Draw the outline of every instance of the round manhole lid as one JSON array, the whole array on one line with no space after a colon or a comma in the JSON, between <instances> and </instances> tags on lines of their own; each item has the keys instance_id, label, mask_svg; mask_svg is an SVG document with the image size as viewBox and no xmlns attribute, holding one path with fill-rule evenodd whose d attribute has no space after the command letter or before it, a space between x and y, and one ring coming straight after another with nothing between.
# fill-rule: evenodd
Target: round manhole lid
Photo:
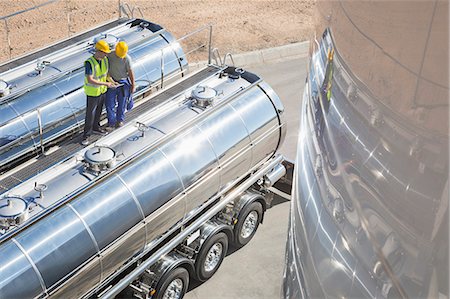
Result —
<instances>
[{"instance_id":1,"label":"round manhole lid","mask_svg":"<svg viewBox=\"0 0 450 299\"><path fill-rule=\"evenodd\" d=\"M28 203L23 199L19 197L13 196L11 197L7 197L0 199L0 217L9 218L10 218L22 215L23 213L27 211L28 207Z\"/></svg>"},{"instance_id":2,"label":"round manhole lid","mask_svg":"<svg viewBox=\"0 0 450 299\"><path fill-rule=\"evenodd\" d=\"M200 100L206 99L210 99L214 98L217 94L217 91L214 89L210 87L204 86L197 86L192 92L192 96L197 99L202 99Z\"/></svg>"},{"instance_id":3,"label":"round manhole lid","mask_svg":"<svg viewBox=\"0 0 450 299\"><path fill-rule=\"evenodd\" d=\"M93 41L94 49L95 47L95 45L98 41L103 40L108 44L111 50L112 51L113 51L119 38L111 34L102 34L97 36L96 36Z\"/></svg>"},{"instance_id":4,"label":"round manhole lid","mask_svg":"<svg viewBox=\"0 0 450 299\"><path fill-rule=\"evenodd\" d=\"M5 96L9 94L9 85L6 81L0 80L0 96Z\"/></svg>"},{"instance_id":5,"label":"round manhole lid","mask_svg":"<svg viewBox=\"0 0 450 299\"><path fill-rule=\"evenodd\" d=\"M0 91L4 91L5 90L9 87L7 82L2 80L0 80Z\"/></svg>"},{"instance_id":6,"label":"round manhole lid","mask_svg":"<svg viewBox=\"0 0 450 299\"><path fill-rule=\"evenodd\" d=\"M85 152L85 159L89 162L94 164L98 164L105 163L112 161L115 157L115 151L112 149L108 147L104 146L96 146L91 148Z\"/></svg>"}]
</instances>

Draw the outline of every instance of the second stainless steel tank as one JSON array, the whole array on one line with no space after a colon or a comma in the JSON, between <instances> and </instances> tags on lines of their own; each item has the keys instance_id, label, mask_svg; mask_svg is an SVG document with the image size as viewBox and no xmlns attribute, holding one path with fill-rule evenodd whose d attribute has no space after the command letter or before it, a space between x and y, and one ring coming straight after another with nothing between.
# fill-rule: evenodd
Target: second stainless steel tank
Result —
<instances>
[{"instance_id":1,"label":"second stainless steel tank","mask_svg":"<svg viewBox=\"0 0 450 299\"><path fill-rule=\"evenodd\" d=\"M129 51L136 80L136 95L141 94L159 82L162 76L182 74L188 63L180 45L175 40L172 35L160 26L144 20L138 19L129 21L119 20L93 29L75 37L0 66L0 96L0 122L0 172L7 170L10 164L28 154L39 153L52 141L62 136L67 136L77 132L84 122L86 99L82 86L84 81L84 61L92 55L95 42L100 39L104 39L113 47L121 39L129 44Z\"/></svg>"}]
</instances>

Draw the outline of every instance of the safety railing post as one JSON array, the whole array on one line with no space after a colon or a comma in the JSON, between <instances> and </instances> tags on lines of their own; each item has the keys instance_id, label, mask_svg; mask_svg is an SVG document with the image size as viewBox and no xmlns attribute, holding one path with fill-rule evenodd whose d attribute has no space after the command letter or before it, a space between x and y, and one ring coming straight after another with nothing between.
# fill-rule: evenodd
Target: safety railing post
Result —
<instances>
[{"instance_id":1,"label":"safety railing post","mask_svg":"<svg viewBox=\"0 0 450 299\"><path fill-rule=\"evenodd\" d=\"M40 143L41 153L44 154L43 136L43 129L42 122L41 113L40 109L37 109L38 124L39 128Z\"/></svg>"},{"instance_id":2,"label":"safety railing post","mask_svg":"<svg viewBox=\"0 0 450 299\"><path fill-rule=\"evenodd\" d=\"M208 44L209 42L208 49L208 64L211 64L212 58L211 59L212 51L212 23L209 27L209 39Z\"/></svg>"},{"instance_id":3,"label":"safety railing post","mask_svg":"<svg viewBox=\"0 0 450 299\"><path fill-rule=\"evenodd\" d=\"M68 32L67 36L70 37L71 33L70 19L70 15L69 6L68 0L65 0L65 6L67 17L67 28Z\"/></svg>"},{"instance_id":4,"label":"safety railing post","mask_svg":"<svg viewBox=\"0 0 450 299\"><path fill-rule=\"evenodd\" d=\"M160 67L161 73L161 86L160 84L161 90L164 86L164 49L166 48L162 48L161 51L161 60L160 58L161 63Z\"/></svg>"},{"instance_id":5,"label":"safety railing post","mask_svg":"<svg viewBox=\"0 0 450 299\"><path fill-rule=\"evenodd\" d=\"M8 48L9 55L9 59L13 58L12 57L12 49L11 45L10 32L7 19L24 13L30 11L34 10L47 5L50 4L54 3L61 0L47 0L49 1L33 6L33 7L18 11L8 15L2 16L0 16L0 21L3 20L5 24L6 33Z\"/></svg>"},{"instance_id":6,"label":"safety railing post","mask_svg":"<svg viewBox=\"0 0 450 299\"><path fill-rule=\"evenodd\" d=\"M5 25L6 33L8 49L9 55L9 59L13 58L12 57L12 51L11 44L10 35L9 35L10 33L8 25L7 18L4 19Z\"/></svg>"}]
</instances>

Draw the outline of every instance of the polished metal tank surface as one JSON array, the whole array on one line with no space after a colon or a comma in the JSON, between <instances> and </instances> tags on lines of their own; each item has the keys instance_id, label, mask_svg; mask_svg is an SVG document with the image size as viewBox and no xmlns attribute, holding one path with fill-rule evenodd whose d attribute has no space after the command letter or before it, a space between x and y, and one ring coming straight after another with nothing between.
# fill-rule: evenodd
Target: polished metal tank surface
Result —
<instances>
[{"instance_id":1,"label":"polished metal tank surface","mask_svg":"<svg viewBox=\"0 0 450 299\"><path fill-rule=\"evenodd\" d=\"M10 164L27 155L40 153L52 141L62 136L67 137L79 130L84 122L86 97L82 87L84 80L84 61L92 55L95 42L100 39L106 40L114 50L115 43L122 40L128 42L136 84L135 97L156 86L162 77L181 77L187 65L187 60L180 45L171 34L159 25L140 19L115 21L91 30L43 50L33 53L0 66L0 171L7 170Z\"/></svg>"},{"instance_id":2,"label":"polished metal tank surface","mask_svg":"<svg viewBox=\"0 0 450 299\"><path fill-rule=\"evenodd\" d=\"M391 1L380 2L346 1L319 1L317 7L318 16L316 38L312 41L307 82L300 111L301 119L294 178L283 293L283 298L321 298L325 297L354 298L449 298L449 293L448 168L449 133L448 128L449 75L448 70L448 1L425 1L413 2Z\"/></svg>"},{"instance_id":3,"label":"polished metal tank surface","mask_svg":"<svg viewBox=\"0 0 450 299\"><path fill-rule=\"evenodd\" d=\"M123 127L106 136L93 145L8 191L3 196L14 194L30 203L29 220L0 231L0 298L24 298L52 296L70 298L79 297L99 287L111 274L124 268L126 263L172 229L190 220L210 200L223 189L238 183L239 179L260 167L274 155L285 136L284 109L279 98L270 87L254 74L244 72L237 78L227 76L235 70L230 67L223 70L218 68L216 72L195 86L190 87L163 104L131 121ZM199 106L193 92L208 88L212 97L206 107ZM103 168L91 168L100 162L105 164L113 159L115 163ZM42 193L35 190L36 183L48 187Z\"/></svg>"}]
</instances>

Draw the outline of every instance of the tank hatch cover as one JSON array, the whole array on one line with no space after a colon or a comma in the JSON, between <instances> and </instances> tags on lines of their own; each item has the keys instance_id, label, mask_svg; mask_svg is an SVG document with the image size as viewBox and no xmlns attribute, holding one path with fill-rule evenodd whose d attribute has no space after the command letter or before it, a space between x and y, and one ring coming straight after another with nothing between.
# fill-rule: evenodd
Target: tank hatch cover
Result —
<instances>
[{"instance_id":1,"label":"tank hatch cover","mask_svg":"<svg viewBox=\"0 0 450 299\"><path fill-rule=\"evenodd\" d=\"M113 50L119 40L119 38L111 34L100 34L94 38L93 42L94 48L95 46L95 45L98 41L103 40L107 42L111 50L112 49Z\"/></svg>"},{"instance_id":2,"label":"tank hatch cover","mask_svg":"<svg viewBox=\"0 0 450 299\"><path fill-rule=\"evenodd\" d=\"M16 225L21 223L28 218L28 202L20 197L16 196L8 196L0 199L0 226L6 228L12 225Z\"/></svg>"},{"instance_id":3,"label":"tank hatch cover","mask_svg":"<svg viewBox=\"0 0 450 299\"><path fill-rule=\"evenodd\" d=\"M104 146L95 146L85 152L85 158L89 163L96 164L102 164L107 163L115 159L115 151L112 149L108 147Z\"/></svg>"},{"instance_id":4,"label":"tank hatch cover","mask_svg":"<svg viewBox=\"0 0 450 299\"><path fill-rule=\"evenodd\" d=\"M197 105L204 108L211 104L213 99L215 98L217 94L216 90L210 87L204 86L200 86L199 84L192 92L192 96L196 105Z\"/></svg>"},{"instance_id":5,"label":"tank hatch cover","mask_svg":"<svg viewBox=\"0 0 450 299\"><path fill-rule=\"evenodd\" d=\"M6 82L2 80L0 80L0 97L7 96L9 93L9 84Z\"/></svg>"},{"instance_id":6,"label":"tank hatch cover","mask_svg":"<svg viewBox=\"0 0 450 299\"><path fill-rule=\"evenodd\" d=\"M87 163L87 169L92 171L95 173L100 173L100 172L111 168L115 165L115 161L116 153L112 148L104 146L96 146L91 148L85 152L85 159Z\"/></svg>"}]
</instances>

